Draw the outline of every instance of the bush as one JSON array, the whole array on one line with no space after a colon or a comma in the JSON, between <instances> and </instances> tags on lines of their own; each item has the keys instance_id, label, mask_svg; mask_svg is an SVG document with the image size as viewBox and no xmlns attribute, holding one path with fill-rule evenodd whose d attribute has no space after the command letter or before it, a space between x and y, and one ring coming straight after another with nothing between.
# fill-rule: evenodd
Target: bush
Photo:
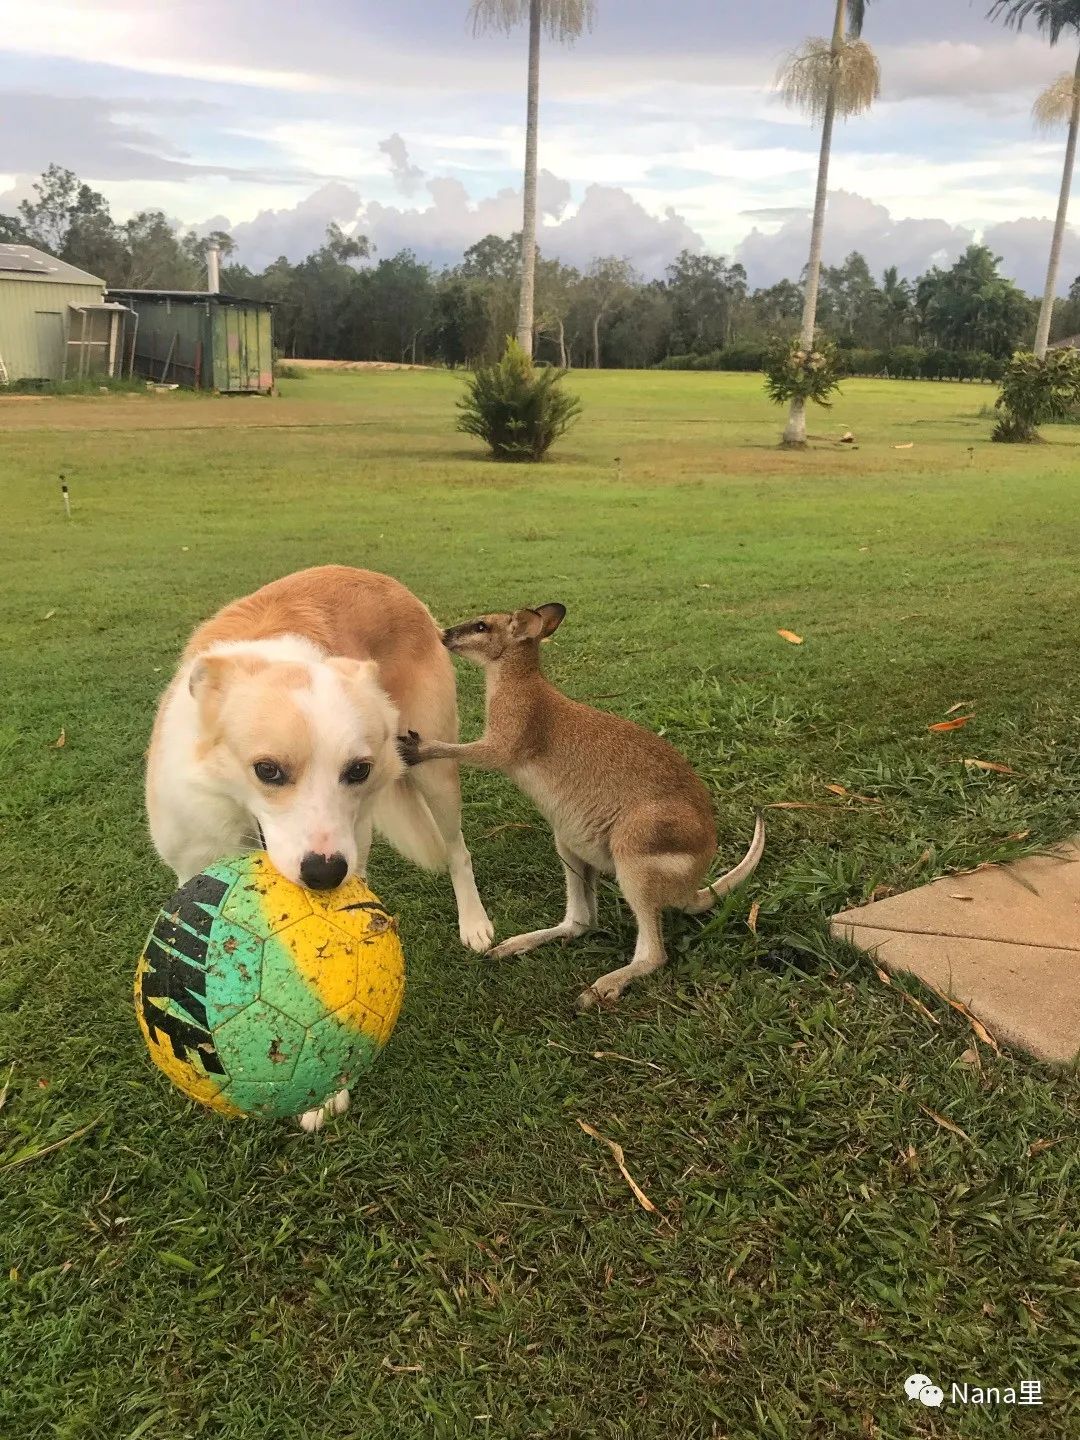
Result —
<instances>
[{"instance_id":1,"label":"bush","mask_svg":"<svg viewBox=\"0 0 1080 1440\"><path fill-rule=\"evenodd\" d=\"M826 408L831 408L831 396L839 387L838 359L836 347L831 341L820 339L807 351L799 338L790 340L777 339L769 346L765 361L765 387L770 399L777 404L786 404L792 401L811 402Z\"/></svg>"},{"instance_id":2,"label":"bush","mask_svg":"<svg viewBox=\"0 0 1080 1440\"><path fill-rule=\"evenodd\" d=\"M509 339L500 362L477 369L467 383L465 397L457 403L461 413L456 429L485 440L495 458L503 461L540 462L555 441L565 434L577 420L582 409L579 399L563 391L562 383L567 372L550 367L536 367L514 339Z\"/></svg>"},{"instance_id":3,"label":"bush","mask_svg":"<svg viewBox=\"0 0 1080 1440\"><path fill-rule=\"evenodd\" d=\"M996 407L1001 413L991 438L1000 443L1030 443L1040 439L1038 425L1067 419L1080 403L1080 352L1071 349L1049 350L1042 361L1029 351L1014 354L1005 372L1002 388Z\"/></svg>"},{"instance_id":4,"label":"bush","mask_svg":"<svg viewBox=\"0 0 1080 1440\"><path fill-rule=\"evenodd\" d=\"M310 372L305 368L277 360L274 365L274 376L276 380L306 380L309 376Z\"/></svg>"}]
</instances>

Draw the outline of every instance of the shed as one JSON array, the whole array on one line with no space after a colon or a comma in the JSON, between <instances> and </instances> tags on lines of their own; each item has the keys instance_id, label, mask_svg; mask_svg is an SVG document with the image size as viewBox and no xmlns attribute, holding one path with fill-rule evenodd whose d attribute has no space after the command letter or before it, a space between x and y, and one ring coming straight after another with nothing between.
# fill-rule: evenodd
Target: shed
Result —
<instances>
[{"instance_id":1,"label":"shed","mask_svg":"<svg viewBox=\"0 0 1080 1440\"><path fill-rule=\"evenodd\" d=\"M157 383L170 383L228 393L271 393L274 384L273 363L272 310L271 302L245 299L216 291L113 289L108 292L109 299L131 308L138 318L134 352L134 371Z\"/></svg>"},{"instance_id":2,"label":"shed","mask_svg":"<svg viewBox=\"0 0 1080 1440\"><path fill-rule=\"evenodd\" d=\"M93 376L114 376L122 374L130 311L124 304L106 300L103 280L31 246L0 243L0 385L22 380L49 382Z\"/></svg>"}]
</instances>

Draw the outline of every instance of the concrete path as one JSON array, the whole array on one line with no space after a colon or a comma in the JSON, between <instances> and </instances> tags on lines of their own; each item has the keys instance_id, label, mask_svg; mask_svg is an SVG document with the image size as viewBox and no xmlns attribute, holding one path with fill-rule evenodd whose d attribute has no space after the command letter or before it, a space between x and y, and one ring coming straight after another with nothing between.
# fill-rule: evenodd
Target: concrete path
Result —
<instances>
[{"instance_id":1,"label":"concrete path","mask_svg":"<svg viewBox=\"0 0 1080 1440\"><path fill-rule=\"evenodd\" d=\"M1023 1048L1044 1060L1068 1064L1080 1051L1080 841L1074 841L1047 857L1037 857L960 876L948 876L920 888L839 914L832 922L832 933L872 954L879 964L896 972L910 972L967 1006L997 1039Z\"/></svg>"}]
</instances>

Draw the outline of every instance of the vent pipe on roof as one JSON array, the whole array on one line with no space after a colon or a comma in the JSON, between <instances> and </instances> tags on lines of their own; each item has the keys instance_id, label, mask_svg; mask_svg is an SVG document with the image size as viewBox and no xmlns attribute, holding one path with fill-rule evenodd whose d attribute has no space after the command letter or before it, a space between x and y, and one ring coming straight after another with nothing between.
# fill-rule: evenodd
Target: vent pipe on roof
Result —
<instances>
[{"instance_id":1,"label":"vent pipe on roof","mask_svg":"<svg viewBox=\"0 0 1080 1440\"><path fill-rule=\"evenodd\" d=\"M210 245L206 251L207 269L207 276L208 292L213 293L219 293L221 288L220 279L220 251L217 245Z\"/></svg>"}]
</instances>

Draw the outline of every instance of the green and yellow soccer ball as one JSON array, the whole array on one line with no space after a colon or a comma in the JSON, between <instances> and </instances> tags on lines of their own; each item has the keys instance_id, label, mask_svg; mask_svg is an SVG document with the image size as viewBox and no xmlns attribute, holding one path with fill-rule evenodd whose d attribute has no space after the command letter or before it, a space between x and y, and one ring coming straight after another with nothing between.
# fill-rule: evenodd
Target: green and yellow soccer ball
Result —
<instances>
[{"instance_id":1,"label":"green and yellow soccer ball","mask_svg":"<svg viewBox=\"0 0 1080 1440\"><path fill-rule=\"evenodd\" d=\"M184 1094L226 1115L289 1117L321 1106L336 1092L354 1085L374 1061L389 1037L400 1010L404 987L404 960L395 921L362 881L354 878L333 891L313 893L281 877L263 851L216 863L181 887L162 908L140 957L135 980L135 1011L152 1059Z\"/></svg>"}]
</instances>

